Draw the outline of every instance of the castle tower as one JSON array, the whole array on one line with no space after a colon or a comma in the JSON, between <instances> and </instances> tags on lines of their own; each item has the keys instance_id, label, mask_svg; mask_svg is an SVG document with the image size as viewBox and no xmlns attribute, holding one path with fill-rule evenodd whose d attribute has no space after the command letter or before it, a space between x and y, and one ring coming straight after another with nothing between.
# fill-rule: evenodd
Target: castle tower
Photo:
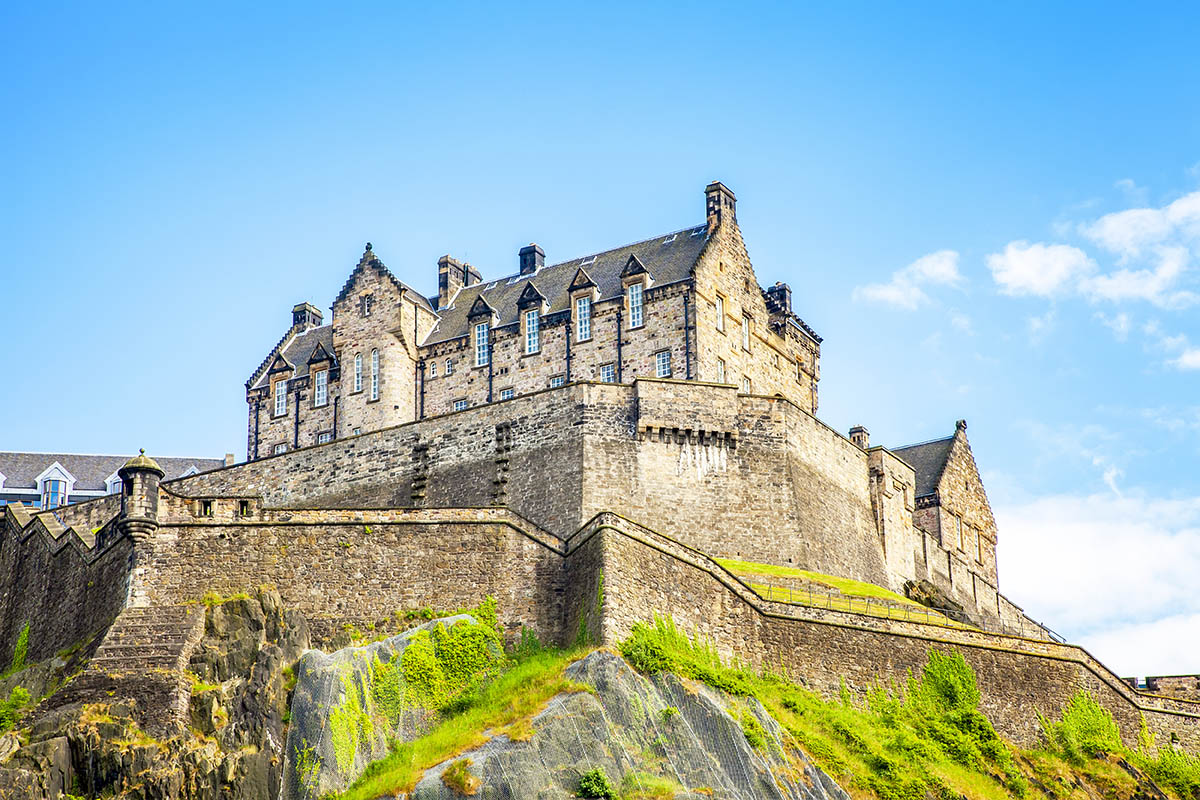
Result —
<instances>
[{"instance_id":1,"label":"castle tower","mask_svg":"<svg viewBox=\"0 0 1200 800\"><path fill-rule=\"evenodd\" d=\"M145 455L144 448L117 471L122 483L119 529L139 544L145 542L158 527L157 513L159 483L166 474L153 459Z\"/></svg>"}]
</instances>

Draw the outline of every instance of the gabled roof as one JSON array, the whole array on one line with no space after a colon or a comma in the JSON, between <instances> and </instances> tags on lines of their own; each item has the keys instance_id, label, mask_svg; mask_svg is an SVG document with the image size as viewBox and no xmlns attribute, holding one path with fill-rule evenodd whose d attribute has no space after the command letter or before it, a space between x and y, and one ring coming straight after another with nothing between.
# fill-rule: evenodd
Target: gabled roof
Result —
<instances>
[{"instance_id":1,"label":"gabled roof","mask_svg":"<svg viewBox=\"0 0 1200 800\"><path fill-rule=\"evenodd\" d=\"M327 349L324 343L318 340L313 350L306 363L310 365L324 361L335 362L336 360L332 353L331 349Z\"/></svg>"},{"instance_id":2,"label":"gabled roof","mask_svg":"<svg viewBox=\"0 0 1200 800\"><path fill-rule=\"evenodd\" d=\"M6 477L4 489L35 489L38 477L56 462L75 479L74 490L107 491L107 479L129 460L129 455L94 455L38 453L0 452L0 470ZM201 472L225 466L224 459L199 458L155 458L168 479L180 477L193 465Z\"/></svg>"},{"instance_id":3,"label":"gabled roof","mask_svg":"<svg viewBox=\"0 0 1200 800\"><path fill-rule=\"evenodd\" d=\"M327 353L333 353L333 331L332 324L327 324L296 335L284 344L275 357L270 359L271 370L262 370L250 388L255 390L269 385L271 371L275 370L277 361L281 359L294 369L293 378L308 375L310 363L314 363L311 357L317 348L321 348Z\"/></svg>"},{"instance_id":4,"label":"gabled roof","mask_svg":"<svg viewBox=\"0 0 1200 800\"><path fill-rule=\"evenodd\" d=\"M545 302L545 298L532 281L526 283L525 288L518 299L517 304L519 308L526 308L530 306L540 305Z\"/></svg>"},{"instance_id":5,"label":"gabled roof","mask_svg":"<svg viewBox=\"0 0 1200 800\"><path fill-rule=\"evenodd\" d=\"M931 495L936 491L945 468L954 443L954 436L899 448L890 448L892 452L914 468L916 486L915 491L916 497Z\"/></svg>"},{"instance_id":6,"label":"gabled roof","mask_svg":"<svg viewBox=\"0 0 1200 800\"><path fill-rule=\"evenodd\" d=\"M576 283L576 279L585 268L584 278L595 283L602 300L622 296L621 275L632 255L654 277L655 287L686 280L709 239L707 225L700 225L620 247L615 249L541 268L531 275L515 275L463 288L455 297L453 305L441 311L441 319L423 344L434 344L465 336L468 331L468 312L479 298L483 298L498 314L500 326L518 322L518 300L531 281L536 281L537 288L546 299L549 313L568 310L571 289L588 285Z\"/></svg>"},{"instance_id":7,"label":"gabled roof","mask_svg":"<svg viewBox=\"0 0 1200 800\"><path fill-rule=\"evenodd\" d=\"M573 292L591 287L597 286L584 268L580 267L572 280L568 286L568 291Z\"/></svg>"},{"instance_id":8,"label":"gabled roof","mask_svg":"<svg viewBox=\"0 0 1200 800\"><path fill-rule=\"evenodd\" d=\"M478 296L472 304L467 314L468 319L475 318L481 316L491 316L496 311L482 296Z\"/></svg>"},{"instance_id":9,"label":"gabled roof","mask_svg":"<svg viewBox=\"0 0 1200 800\"><path fill-rule=\"evenodd\" d=\"M396 278L377 256L373 252L371 243L369 241L361 258L334 301L334 306L346 297L352 288L358 275L367 268L375 269L392 282L401 291L411 296L418 304L431 312L435 311L428 299L423 295Z\"/></svg>"}]
</instances>

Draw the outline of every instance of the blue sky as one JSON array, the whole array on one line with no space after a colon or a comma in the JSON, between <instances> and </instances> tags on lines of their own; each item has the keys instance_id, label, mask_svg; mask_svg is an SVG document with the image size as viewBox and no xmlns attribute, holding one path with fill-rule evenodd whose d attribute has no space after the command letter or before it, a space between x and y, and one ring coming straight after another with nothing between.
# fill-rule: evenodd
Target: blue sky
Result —
<instances>
[{"instance_id":1,"label":"blue sky","mask_svg":"<svg viewBox=\"0 0 1200 800\"><path fill-rule=\"evenodd\" d=\"M701 222L704 184L719 177L739 194L739 216L761 283L790 282L797 312L824 336L820 416L842 431L862 422L877 443L899 445L949 434L963 417L1001 524L1002 589L1125 673L1200 671L1200 602L1192 588L1200 567L1200 370L1200 101L1193 36L1200 12L1185 4L838 5L538 5L261 5L6 5L0 13L0 261L4 276L0 333L9 348L8 390L0 395L0 449L220 456L244 451L244 382L304 299L326 309L367 242L403 280L432 293L440 254L466 258L492 276L515 271L517 248L536 240L554 262Z\"/></svg>"}]
</instances>

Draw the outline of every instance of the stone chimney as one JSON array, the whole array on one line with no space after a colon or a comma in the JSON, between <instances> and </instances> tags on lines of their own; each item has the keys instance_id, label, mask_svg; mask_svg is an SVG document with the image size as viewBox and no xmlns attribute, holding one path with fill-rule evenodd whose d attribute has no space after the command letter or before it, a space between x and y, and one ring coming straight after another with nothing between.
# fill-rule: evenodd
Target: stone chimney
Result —
<instances>
[{"instance_id":1,"label":"stone chimney","mask_svg":"<svg viewBox=\"0 0 1200 800\"><path fill-rule=\"evenodd\" d=\"M720 181L714 181L706 187L706 210L708 231L712 233L724 220L736 224L736 198L733 192Z\"/></svg>"},{"instance_id":2,"label":"stone chimney","mask_svg":"<svg viewBox=\"0 0 1200 800\"><path fill-rule=\"evenodd\" d=\"M135 544L143 543L152 536L158 526L157 515L159 482L166 475L153 459L146 456L143 449L117 471L122 482L121 505L118 526L120 530L134 540Z\"/></svg>"},{"instance_id":3,"label":"stone chimney","mask_svg":"<svg viewBox=\"0 0 1200 800\"><path fill-rule=\"evenodd\" d=\"M849 431L849 438L853 444L863 450L867 450L869 446L869 432L864 426L854 426Z\"/></svg>"},{"instance_id":4,"label":"stone chimney","mask_svg":"<svg viewBox=\"0 0 1200 800\"><path fill-rule=\"evenodd\" d=\"M477 284L482 280L478 269L465 262L460 262L449 255L445 255L438 260L438 310L443 309L449 306L459 289Z\"/></svg>"},{"instance_id":5,"label":"stone chimney","mask_svg":"<svg viewBox=\"0 0 1200 800\"><path fill-rule=\"evenodd\" d=\"M305 302L294 306L292 311L293 317L293 326L299 327L302 331L321 326L323 317L322 312L316 307L309 303Z\"/></svg>"},{"instance_id":6,"label":"stone chimney","mask_svg":"<svg viewBox=\"0 0 1200 800\"><path fill-rule=\"evenodd\" d=\"M792 311L791 291L789 285L781 282L776 282L773 286L765 290L764 294L768 312L773 315L780 314L789 315Z\"/></svg>"},{"instance_id":7,"label":"stone chimney","mask_svg":"<svg viewBox=\"0 0 1200 800\"><path fill-rule=\"evenodd\" d=\"M224 466L231 466L236 463L236 459L234 453L226 453L224 457Z\"/></svg>"},{"instance_id":8,"label":"stone chimney","mask_svg":"<svg viewBox=\"0 0 1200 800\"><path fill-rule=\"evenodd\" d=\"M535 243L530 243L529 245L520 249L519 254L520 275L529 275L534 273L544 265L545 255L544 250Z\"/></svg>"}]
</instances>

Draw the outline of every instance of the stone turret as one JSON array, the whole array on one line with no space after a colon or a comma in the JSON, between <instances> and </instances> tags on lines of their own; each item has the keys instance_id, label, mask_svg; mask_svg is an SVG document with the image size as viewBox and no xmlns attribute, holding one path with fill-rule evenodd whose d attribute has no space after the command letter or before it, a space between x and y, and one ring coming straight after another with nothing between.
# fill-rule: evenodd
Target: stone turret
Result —
<instances>
[{"instance_id":1,"label":"stone turret","mask_svg":"<svg viewBox=\"0 0 1200 800\"><path fill-rule=\"evenodd\" d=\"M158 527L157 513L159 483L166 474L153 459L145 455L144 448L117 471L122 482L120 515L118 524L121 531L140 544L146 541Z\"/></svg>"}]
</instances>

